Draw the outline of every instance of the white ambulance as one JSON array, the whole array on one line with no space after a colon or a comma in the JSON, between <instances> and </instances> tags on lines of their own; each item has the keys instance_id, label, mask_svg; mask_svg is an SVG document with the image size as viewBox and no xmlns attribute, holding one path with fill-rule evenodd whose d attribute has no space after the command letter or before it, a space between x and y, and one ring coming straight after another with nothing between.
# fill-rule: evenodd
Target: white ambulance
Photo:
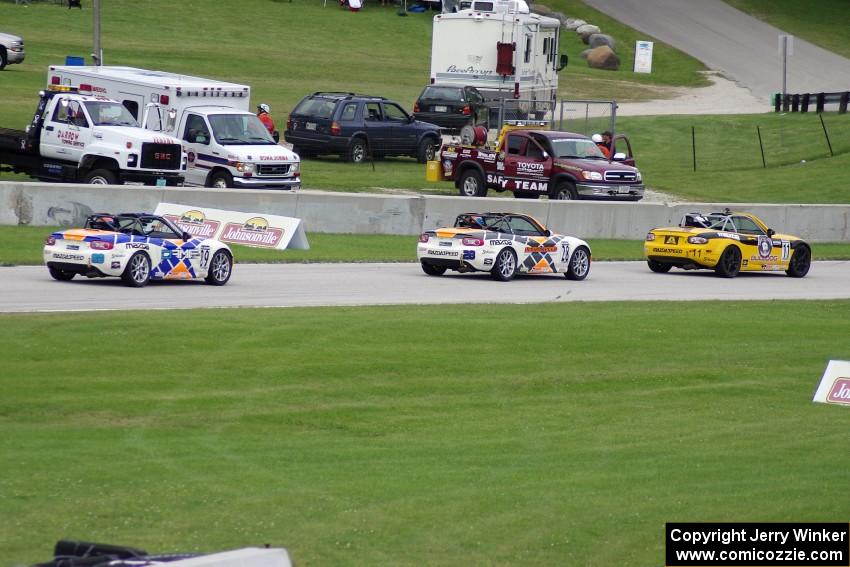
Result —
<instances>
[{"instance_id":1,"label":"white ambulance","mask_svg":"<svg viewBox=\"0 0 850 567\"><path fill-rule=\"evenodd\" d=\"M185 185L225 188L253 188L296 189L301 187L299 156L277 143L251 109L249 86L166 72L114 66L49 66L48 84L75 87L85 86L94 93L120 101L146 129L171 135L181 140L188 156L188 166L185 176Z\"/></svg>"}]
</instances>

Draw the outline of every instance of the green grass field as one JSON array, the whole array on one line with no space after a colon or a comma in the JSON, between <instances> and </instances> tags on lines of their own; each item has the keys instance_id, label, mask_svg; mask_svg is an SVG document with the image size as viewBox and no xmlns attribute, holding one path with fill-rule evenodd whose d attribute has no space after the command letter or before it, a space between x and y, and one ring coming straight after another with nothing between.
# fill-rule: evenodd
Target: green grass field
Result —
<instances>
[{"instance_id":1,"label":"green grass field","mask_svg":"<svg viewBox=\"0 0 850 567\"><path fill-rule=\"evenodd\" d=\"M30 564L48 558L55 540L67 537L132 545L151 550L214 550L267 543L288 546L298 565L662 565L665 521L840 521L846 517L846 500L836 493L846 480L846 444L850 415L845 409L810 402L827 360L844 357L850 345L849 301L831 302L739 302L578 304L102 313L0 316L1 389L0 555L6 563Z\"/></svg>"},{"instance_id":2,"label":"green grass field","mask_svg":"<svg viewBox=\"0 0 850 567\"><path fill-rule=\"evenodd\" d=\"M416 237L403 235L366 235L307 233L311 250L272 250L235 245L231 245L237 263L306 263L329 262L416 262ZM0 266L29 265L39 265L44 262L41 253L45 237L55 230L63 230L59 227L0 226ZM627 260L643 260L643 241L607 239L589 239L594 261ZM850 243L818 243L814 245L815 260L850 260Z\"/></svg>"}]
</instances>

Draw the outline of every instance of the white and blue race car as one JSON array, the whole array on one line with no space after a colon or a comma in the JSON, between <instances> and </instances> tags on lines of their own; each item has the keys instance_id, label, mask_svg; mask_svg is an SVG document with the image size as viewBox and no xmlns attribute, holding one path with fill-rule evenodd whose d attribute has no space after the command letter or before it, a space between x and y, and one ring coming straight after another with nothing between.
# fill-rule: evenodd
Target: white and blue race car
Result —
<instances>
[{"instance_id":1,"label":"white and blue race car","mask_svg":"<svg viewBox=\"0 0 850 567\"><path fill-rule=\"evenodd\" d=\"M101 214L89 215L83 228L55 232L47 237L43 251L44 260L51 276L56 280L69 281L79 274L88 277L120 277L127 286L143 287L151 280L178 280L205 279L208 284L220 286L227 283L232 273L233 257L229 246L217 240L193 237L190 233L183 231L168 219L149 213Z\"/></svg>"},{"instance_id":2,"label":"white and blue race car","mask_svg":"<svg viewBox=\"0 0 850 567\"><path fill-rule=\"evenodd\" d=\"M531 216L512 213L465 213L458 216L453 227L435 229L421 234L417 248L417 256L423 270L427 275L438 276L444 274L447 269L463 272L482 271L489 272L494 279L501 281L509 281L517 274L563 273L567 279L584 280L590 271L591 251L587 242L576 237L554 234Z\"/></svg>"}]
</instances>

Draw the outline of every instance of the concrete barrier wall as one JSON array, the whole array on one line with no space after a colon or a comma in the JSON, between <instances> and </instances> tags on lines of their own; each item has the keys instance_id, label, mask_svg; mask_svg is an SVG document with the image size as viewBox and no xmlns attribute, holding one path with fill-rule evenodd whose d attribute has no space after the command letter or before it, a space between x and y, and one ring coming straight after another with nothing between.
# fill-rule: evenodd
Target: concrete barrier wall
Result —
<instances>
[{"instance_id":1,"label":"concrete barrier wall","mask_svg":"<svg viewBox=\"0 0 850 567\"><path fill-rule=\"evenodd\" d=\"M311 191L225 190L190 188L157 188L137 186L109 186L0 182L0 225L26 224L39 226L78 225L92 212L152 211L160 201L246 212L274 214L302 218L308 231L330 233L420 234L421 230L452 224L457 214L464 212L521 212L533 215L553 230L590 238L642 239L650 228L677 224L683 213L693 211L709 212L722 210L726 204L612 203L588 201L566 202L539 200L518 200L510 197L477 199L451 196L384 195ZM736 204L733 209L753 212L778 231L797 235L811 241L830 242L850 240L850 205L800 205Z\"/></svg>"}]
</instances>

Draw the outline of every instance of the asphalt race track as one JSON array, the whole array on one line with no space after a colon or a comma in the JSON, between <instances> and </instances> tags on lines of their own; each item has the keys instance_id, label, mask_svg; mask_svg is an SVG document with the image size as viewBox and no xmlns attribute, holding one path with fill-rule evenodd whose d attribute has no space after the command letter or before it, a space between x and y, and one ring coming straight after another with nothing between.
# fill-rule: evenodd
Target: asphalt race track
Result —
<instances>
[{"instance_id":1,"label":"asphalt race track","mask_svg":"<svg viewBox=\"0 0 850 567\"><path fill-rule=\"evenodd\" d=\"M814 263L808 276L801 279L788 278L783 272L743 274L732 280L718 278L710 271L683 271L675 269L667 274L653 274L643 262L599 262L593 264L588 279L580 282L570 281L559 275L522 276L508 283L492 281L487 273L461 274L450 272L441 277L425 276L416 263L365 264L237 264L230 282L222 287L209 286L201 282L154 282L140 289L126 287L116 278L90 280L78 277L70 282L54 281L43 266L0 267L0 312L30 312L189 308L333 306L405 304L511 303L635 300L720 300L827 299L850 298L850 261Z\"/></svg>"}]
</instances>

